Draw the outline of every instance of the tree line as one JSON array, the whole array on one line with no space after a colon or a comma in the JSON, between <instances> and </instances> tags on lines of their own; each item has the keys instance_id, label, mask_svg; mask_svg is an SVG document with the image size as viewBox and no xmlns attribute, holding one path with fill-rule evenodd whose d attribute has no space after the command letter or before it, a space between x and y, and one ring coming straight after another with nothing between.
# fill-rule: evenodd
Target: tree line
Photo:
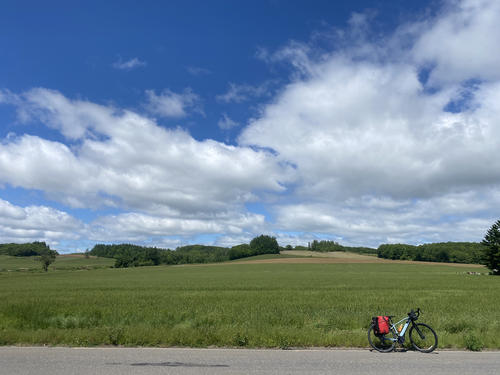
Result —
<instances>
[{"instance_id":1,"label":"tree line","mask_svg":"<svg viewBox=\"0 0 500 375\"><path fill-rule=\"evenodd\" d=\"M474 242L446 242L442 243L436 243L417 245L419 246L404 244L383 244L378 247L377 252L377 257L386 259L401 260L428 261L433 262L464 263L469 263L482 264L484 259L485 247L483 244Z\"/></svg>"},{"instance_id":2,"label":"tree line","mask_svg":"<svg viewBox=\"0 0 500 375\"><path fill-rule=\"evenodd\" d=\"M49 253L55 250L51 250L49 246L44 242L33 242L31 243L18 244L14 243L0 244L0 255L19 256L17 257L40 256Z\"/></svg>"},{"instance_id":3,"label":"tree line","mask_svg":"<svg viewBox=\"0 0 500 375\"><path fill-rule=\"evenodd\" d=\"M307 250L321 252L330 252L337 251L348 252L352 252L362 254L377 254L377 249L366 247L357 247L345 246L335 241L327 240L314 240L308 244ZM296 246L295 249L298 250L298 246Z\"/></svg>"},{"instance_id":4,"label":"tree line","mask_svg":"<svg viewBox=\"0 0 500 375\"><path fill-rule=\"evenodd\" d=\"M280 250L276 238L266 235L262 235L254 238L249 244L236 245L230 248L202 245L191 245L178 247L174 250L154 247L147 247L129 244L96 244L88 254L96 256L116 259L115 264L117 268L155 265L164 264L171 265L182 264L209 263L220 262L247 257L263 254L278 254Z\"/></svg>"}]
</instances>

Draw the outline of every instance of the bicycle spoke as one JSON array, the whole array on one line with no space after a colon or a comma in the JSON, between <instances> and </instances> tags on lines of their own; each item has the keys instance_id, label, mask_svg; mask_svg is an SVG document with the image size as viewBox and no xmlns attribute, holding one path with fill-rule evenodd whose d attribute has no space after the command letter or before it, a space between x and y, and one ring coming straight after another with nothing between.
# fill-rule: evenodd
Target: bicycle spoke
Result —
<instances>
[{"instance_id":1,"label":"bicycle spoke","mask_svg":"<svg viewBox=\"0 0 500 375\"><path fill-rule=\"evenodd\" d=\"M425 352L431 352L436 348L437 344L437 337L431 327L421 323L419 323L414 325L410 331L410 339L413 345L417 350ZM416 331L416 335L414 331Z\"/></svg>"}]
</instances>

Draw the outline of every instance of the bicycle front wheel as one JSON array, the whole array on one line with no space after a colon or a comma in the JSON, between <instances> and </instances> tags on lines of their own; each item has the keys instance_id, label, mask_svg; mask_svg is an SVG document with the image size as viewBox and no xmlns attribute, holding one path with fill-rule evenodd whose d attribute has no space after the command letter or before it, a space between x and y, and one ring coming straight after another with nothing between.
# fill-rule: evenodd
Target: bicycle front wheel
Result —
<instances>
[{"instance_id":1,"label":"bicycle front wheel","mask_svg":"<svg viewBox=\"0 0 500 375\"><path fill-rule=\"evenodd\" d=\"M376 335L374 331L374 326L375 325L371 324L368 330L368 340L372 348L380 352L391 352L394 348L396 343L391 333L384 335Z\"/></svg>"},{"instance_id":2,"label":"bicycle front wheel","mask_svg":"<svg viewBox=\"0 0 500 375\"><path fill-rule=\"evenodd\" d=\"M423 323L416 323L410 328L409 335L410 341L415 349L421 352L428 353L432 352L436 348L438 344L438 339L436 334L434 330L429 326Z\"/></svg>"}]
</instances>

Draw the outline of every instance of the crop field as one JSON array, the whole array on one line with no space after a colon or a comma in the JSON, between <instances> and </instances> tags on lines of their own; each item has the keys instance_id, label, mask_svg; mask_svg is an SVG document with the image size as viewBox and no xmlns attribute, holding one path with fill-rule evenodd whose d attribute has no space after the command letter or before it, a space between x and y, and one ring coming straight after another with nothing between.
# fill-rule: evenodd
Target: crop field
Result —
<instances>
[{"instance_id":1,"label":"crop field","mask_svg":"<svg viewBox=\"0 0 500 375\"><path fill-rule=\"evenodd\" d=\"M56 261L49 266L49 270L70 270L94 268L105 268L112 267L115 262L113 259L105 258L99 258L92 256L85 258L85 256L81 254L70 254L66 255L60 255L56 257ZM0 272L5 271L42 271L41 263L37 261L37 257L20 257L0 255Z\"/></svg>"},{"instance_id":2,"label":"crop field","mask_svg":"<svg viewBox=\"0 0 500 375\"><path fill-rule=\"evenodd\" d=\"M123 269L58 270L50 272L0 272L0 345L36 344L86 346L99 345L225 347L368 347L366 331L372 316L384 314L403 316L412 308L420 307L423 311L420 320L433 326L439 335L439 348L500 349L500 321L497 298L500 294L500 278L486 275L485 269L469 266L411 264L386 262L382 263L287 263L296 258L281 258L279 263L230 262L216 265L142 267ZM481 272L481 275L468 275L468 271Z\"/></svg>"}]
</instances>

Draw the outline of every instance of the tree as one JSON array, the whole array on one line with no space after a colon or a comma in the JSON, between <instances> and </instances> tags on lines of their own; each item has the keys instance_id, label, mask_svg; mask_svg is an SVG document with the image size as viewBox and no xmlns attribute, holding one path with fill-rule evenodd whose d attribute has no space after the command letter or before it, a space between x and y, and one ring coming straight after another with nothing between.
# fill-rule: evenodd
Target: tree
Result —
<instances>
[{"instance_id":1,"label":"tree","mask_svg":"<svg viewBox=\"0 0 500 375\"><path fill-rule=\"evenodd\" d=\"M487 232L482 242L485 247L483 264L484 264L491 270L493 275L500 275L500 220L497 220Z\"/></svg>"},{"instance_id":2,"label":"tree","mask_svg":"<svg viewBox=\"0 0 500 375\"><path fill-rule=\"evenodd\" d=\"M253 238L250 243L250 247L256 255L261 254L279 254L279 246L277 241L275 237L273 237L266 235L260 235L260 236Z\"/></svg>"},{"instance_id":3,"label":"tree","mask_svg":"<svg viewBox=\"0 0 500 375\"><path fill-rule=\"evenodd\" d=\"M42 264L42 268L46 273L48 270L49 265L53 263L55 260L58 253L56 251L52 250L48 250L44 252L44 253L40 255L39 260Z\"/></svg>"}]
</instances>

